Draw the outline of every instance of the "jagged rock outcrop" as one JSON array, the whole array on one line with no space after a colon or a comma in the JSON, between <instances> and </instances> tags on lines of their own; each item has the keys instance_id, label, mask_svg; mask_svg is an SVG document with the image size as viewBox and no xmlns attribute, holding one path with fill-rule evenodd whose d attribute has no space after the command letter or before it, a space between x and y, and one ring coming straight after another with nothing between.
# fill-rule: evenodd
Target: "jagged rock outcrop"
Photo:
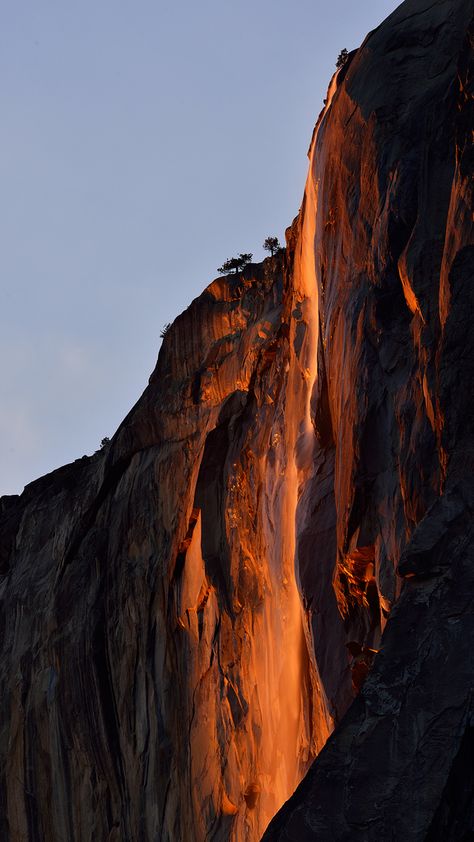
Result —
<instances>
[{"instance_id":1,"label":"jagged rock outcrop","mask_svg":"<svg viewBox=\"0 0 474 842\"><path fill-rule=\"evenodd\" d=\"M265 840L467 839L472 825L472 622L473 394L472 191L472 2L406 0L334 76L310 146L310 168L301 212L287 233L287 252L212 283L167 332L149 386L105 449L34 482L19 496L0 500L1 697L4 711L0 727L0 837L7 840L185 842L258 840L275 812L305 779L269 827Z\"/></svg>"}]
</instances>

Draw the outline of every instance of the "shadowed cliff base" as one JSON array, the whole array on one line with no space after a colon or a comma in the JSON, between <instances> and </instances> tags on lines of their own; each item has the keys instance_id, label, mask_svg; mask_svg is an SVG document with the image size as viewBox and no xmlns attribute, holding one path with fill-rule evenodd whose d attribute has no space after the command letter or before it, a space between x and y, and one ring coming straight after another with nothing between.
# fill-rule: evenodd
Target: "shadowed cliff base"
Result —
<instances>
[{"instance_id":1,"label":"shadowed cliff base","mask_svg":"<svg viewBox=\"0 0 474 842\"><path fill-rule=\"evenodd\" d=\"M472 623L473 395L472 64L472 3L459 0L407 0L334 75L311 141L309 174L300 213L287 233L287 251L213 282L168 329L149 385L105 449L34 482L19 496L0 500L1 692L4 713L0 726L0 837L15 842L124 842L236 842L265 840L462 840L472 836Z\"/></svg>"}]
</instances>

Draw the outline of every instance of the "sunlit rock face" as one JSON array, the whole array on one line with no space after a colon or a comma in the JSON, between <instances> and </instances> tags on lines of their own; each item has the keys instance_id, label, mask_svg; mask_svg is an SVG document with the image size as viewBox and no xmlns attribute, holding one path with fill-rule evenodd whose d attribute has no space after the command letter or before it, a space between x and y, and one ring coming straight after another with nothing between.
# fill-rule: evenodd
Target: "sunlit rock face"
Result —
<instances>
[{"instance_id":1,"label":"sunlit rock face","mask_svg":"<svg viewBox=\"0 0 474 842\"><path fill-rule=\"evenodd\" d=\"M471 91L469 25L473 10L470 2L409 0L370 37L333 79L310 145L310 166L301 212L287 233L287 250L239 274L215 280L167 331L150 384L107 448L32 483L21 496L0 500L0 694L0 839L21 841L122 842L255 842L304 777L294 796L274 820L265 839L459 840L468 832L472 790L469 688L473 682L471 599L472 583L473 360Z\"/></svg>"},{"instance_id":2,"label":"sunlit rock face","mask_svg":"<svg viewBox=\"0 0 474 842\"><path fill-rule=\"evenodd\" d=\"M2 760L0 835L2 839L92 840L257 840L281 804L292 793L334 725L312 649L310 625L298 591L295 574L295 515L299 482L309 462L296 458L296 444L310 432L304 408L309 402L308 342L310 314L303 291L292 288L292 249L238 275L217 280L178 318L166 336L149 386L106 450L66 467L30 485L21 497L2 499L2 649L0 671L4 715L0 724Z\"/></svg>"},{"instance_id":3,"label":"sunlit rock face","mask_svg":"<svg viewBox=\"0 0 474 842\"><path fill-rule=\"evenodd\" d=\"M270 825L264 842L319 840L465 840L474 838L473 714L472 693L474 678L472 597L474 592L473 516L474 273L472 128L473 124L473 3L462 0L431 2L408 0L367 39L340 74L330 109L319 128L312 172L318 195L315 246L319 320L318 369L312 401L316 432L315 471L301 494L297 552L302 591L309 606L315 656L327 696L342 713L348 696L336 691L345 671L336 666L326 642L334 638L334 598L343 621L354 687L363 688L294 795ZM333 580L334 597L319 603L314 588L322 576Z\"/></svg>"}]
</instances>

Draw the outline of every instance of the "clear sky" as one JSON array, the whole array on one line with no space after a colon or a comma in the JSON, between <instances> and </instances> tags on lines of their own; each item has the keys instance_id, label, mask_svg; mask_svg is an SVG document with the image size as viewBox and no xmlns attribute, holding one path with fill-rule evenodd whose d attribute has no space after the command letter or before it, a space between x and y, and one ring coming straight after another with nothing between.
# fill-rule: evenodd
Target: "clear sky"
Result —
<instances>
[{"instance_id":1,"label":"clear sky","mask_svg":"<svg viewBox=\"0 0 474 842\"><path fill-rule=\"evenodd\" d=\"M308 143L340 49L352 49L399 4L391 0L97 0L11 0L0 9L0 90L3 128L0 138L1 199L0 204L0 493L18 493L30 480L98 448L102 437L111 435L143 390L156 361L160 330L190 303L214 277L223 260L245 250L261 260L263 238L274 233L284 240L284 231L299 209L306 173Z\"/></svg>"}]
</instances>

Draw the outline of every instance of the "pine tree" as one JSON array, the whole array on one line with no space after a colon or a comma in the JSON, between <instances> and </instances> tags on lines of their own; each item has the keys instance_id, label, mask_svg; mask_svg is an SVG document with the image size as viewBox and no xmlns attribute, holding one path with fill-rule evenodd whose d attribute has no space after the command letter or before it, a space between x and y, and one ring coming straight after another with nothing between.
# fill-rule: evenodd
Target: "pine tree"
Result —
<instances>
[{"instance_id":1,"label":"pine tree","mask_svg":"<svg viewBox=\"0 0 474 842\"><path fill-rule=\"evenodd\" d=\"M338 56L336 63L336 68L340 68L341 67L347 62L348 56L348 51L346 48L342 49Z\"/></svg>"},{"instance_id":2,"label":"pine tree","mask_svg":"<svg viewBox=\"0 0 474 842\"><path fill-rule=\"evenodd\" d=\"M273 258L274 253L279 250L281 246L277 237L275 236L268 236L263 243L263 247L265 250L270 252Z\"/></svg>"},{"instance_id":3,"label":"pine tree","mask_svg":"<svg viewBox=\"0 0 474 842\"><path fill-rule=\"evenodd\" d=\"M227 259L223 264L217 271L222 274L228 274L232 272L238 273L243 270L246 265L251 262L252 257L252 253L240 253L238 257L234 258Z\"/></svg>"}]
</instances>

